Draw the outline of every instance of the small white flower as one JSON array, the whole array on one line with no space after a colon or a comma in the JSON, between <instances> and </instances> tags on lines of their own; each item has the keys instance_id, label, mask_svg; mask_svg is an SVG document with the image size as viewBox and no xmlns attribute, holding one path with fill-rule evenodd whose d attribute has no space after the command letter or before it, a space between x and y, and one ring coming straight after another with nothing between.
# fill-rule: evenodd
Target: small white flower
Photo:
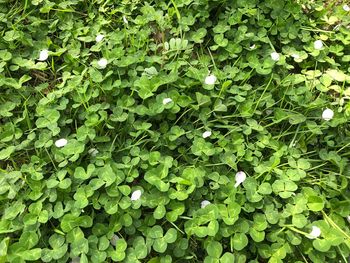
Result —
<instances>
[{"instance_id":1,"label":"small white flower","mask_svg":"<svg viewBox=\"0 0 350 263\"><path fill-rule=\"evenodd\" d=\"M55 141L55 146L59 148L64 147L68 142L66 139L62 138L60 139Z\"/></svg>"},{"instance_id":2,"label":"small white flower","mask_svg":"<svg viewBox=\"0 0 350 263\"><path fill-rule=\"evenodd\" d=\"M321 231L319 227L315 226L312 226L312 230L309 234L308 238L313 239L317 238L318 237L321 235Z\"/></svg>"},{"instance_id":3,"label":"small white flower","mask_svg":"<svg viewBox=\"0 0 350 263\"><path fill-rule=\"evenodd\" d=\"M95 40L97 43L101 42L104 38L105 36L102 34L100 34L96 36Z\"/></svg>"},{"instance_id":4,"label":"small white flower","mask_svg":"<svg viewBox=\"0 0 350 263\"><path fill-rule=\"evenodd\" d=\"M271 55L271 59L275 61L279 61L280 57L280 55L276 52L272 52Z\"/></svg>"},{"instance_id":5,"label":"small white flower","mask_svg":"<svg viewBox=\"0 0 350 263\"><path fill-rule=\"evenodd\" d=\"M49 55L49 51L46 49L42 50L41 49L38 60L40 61L44 61L47 60L47 59Z\"/></svg>"},{"instance_id":6,"label":"small white flower","mask_svg":"<svg viewBox=\"0 0 350 263\"><path fill-rule=\"evenodd\" d=\"M172 102L172 99L170 98L164 98L162 102L163 104L164 105L165 105Z\"/></svg>"},{"instance_id":7,"label":"small white flower","mask_svg":"<svg viewBox=\"0 0 350 263\"><path fill-rule=\"evenodd\" d=\"M123 17L123 22L127 25L128 25L128 21L125 15Z\"/></svg>"},{"instance_id":8,"label":"small white flower","mask_svg":"<svg viewBox=\"0 0 350 263\"><path fill-rule=\"evenodd\" d=\"M257 46L254 44L251 46L250 47L251 50L255 48Z\"/></svg>"},{"instance_id":9,"label":"small white flower","mask_svg":"<svg viewBox=\"0 0 350 263\"><path fill-rule=\"evenodd\" d=\"M246 180L246 174L242 171L240 171L236 173L235 178L236 183L235 183L234 187L236 188L242 183Z\"/></svg>"},{"instance_id":10,"label":"small white flower","mask_svg":"<svg viewBox=\"0 0 350 263\"><path fill-rule=\"evenodd\" d=\"M203 200L201 203L201 208L205 208L207 205L211 204L211 202L207 200Z\"/></svg>"},{"instance_id":11,"label":"small white flower","mask_svg":"<svg viewBox=\"0 0 350 263\"><path fill-rule=\"evenodd\" d=\"M322 49L323 45L323 42L320 40L316 40L314 43L314 47L317 51L318 50Z\"/></svg>"},{"instance_id":12,"label":"small white flower","mask_svg":"<svg viewBox=\"0 0 350 263\"><path fill-rule=\"evenodd\" d=\"M348 222L350 223L350 215L349 215L346 217Z\"/></svg>"},{"instance_id":13,"label":"small white flower","mask_svg":"<svg viewBox=\"0 0 350 263\"><path fill-rule=\"evenodd\" d=\"M106 67L108 63L107 59L103 58L101 58L97 63L99 67L103 69L106 68Z\"/></svg>"},{"instance_id":14,"label":"small white flower","mask_svg":"<svg viewBox=\"0 0 350 263\"><path fill-rule=\"evenodd\" d=\"M291 55L293 58L298 59L301 57L297 54L295 53Z\"/></svg>"},{"instance_id":15,"label":"small white flower","mask_svg":"<svg viewBox=\"0 0 350 263\"><path fill-rule=\"evenodd\" d=\"M94 157L100 152L95 148L91 148L88 152L90 154L92 154L90 155Z\"/></svg>"},{"instance_id":16,"label":"small white flower","mask_svg":"<svg viewBox=\"0 0 350 263\"><path fill-rule=\"evenodd\" d=\"M350 11L350 7L346 4L344 5L343 6L343 10L347 12L349 12Z\"/></svg>"},{"instance_id":17,"label":"small white flower","mask_svg":"<svg viewBox=\"0 0 350 263\"><path fill-rule=\"evenodd\" d=\"M116 245L117 240L121 239L115 234L114 234L111 239L110 242L113 246L117 246Z\"/></svg>"},{"instance_id":18,"label":"small white flower","mask_svg":"<svg viewBox=\"0 0 350 263\"><path fill-rule=\"evenodd\" d=\"M331 120L333 118L334 114L333 110L327 108L327 109L324 110L322 114L322 119L326 120L327 121Z\"/></svg>"},{"instance_id":19,"label":"small white flower","mask_svg":"<svg viewBox=\"0 0 350 263\"><path fill-rule=\"evenodd\" d=\"M134 201L139 200L142 194L141 190L136 190L132 193L131 200Z\"/></svg>"},{"instance_id":20,"label":"small white flower","mask_svg":"<svg viewBox=\"0 0 350 263\"><path fill-rule=\"evenodd\" d=\"M205 79L205 84L210 85L214 85L217 79L215 75L211 74L212 75L208 75Z\"/></svg>"},{"instance_id":21,"label":"small white flower","mask_svg":"<svg viewBox=\"0 0 350 263\"><path fill-rule=\"evenodd\" d=\"M212 132L210 131L205 131L202 135L203 138L206 138L211 136Z\"/></svg>"}]
</instances>

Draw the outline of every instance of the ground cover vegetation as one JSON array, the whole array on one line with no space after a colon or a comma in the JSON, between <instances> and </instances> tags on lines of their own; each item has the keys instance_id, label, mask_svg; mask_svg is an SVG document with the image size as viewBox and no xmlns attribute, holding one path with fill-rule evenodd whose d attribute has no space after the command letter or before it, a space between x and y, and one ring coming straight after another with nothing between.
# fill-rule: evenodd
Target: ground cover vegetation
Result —
<instances>
[{"instance_id":1,"label":"ground cover vegetation","mask_svg":"<svg viewBox=\"0 0 350 263\"><path fill-rule=\"evenodd\" d=\"M33 0L1 0L0 8L0 262L146 262L151 263L190 262L220 263L245 262L347 262L350 252L350 236L349 225L350 205L349 178L350 54L349 7L342 1L244 0L181 0L159 1L122 0L64 1Z\"/></svg>"}]
</instances>

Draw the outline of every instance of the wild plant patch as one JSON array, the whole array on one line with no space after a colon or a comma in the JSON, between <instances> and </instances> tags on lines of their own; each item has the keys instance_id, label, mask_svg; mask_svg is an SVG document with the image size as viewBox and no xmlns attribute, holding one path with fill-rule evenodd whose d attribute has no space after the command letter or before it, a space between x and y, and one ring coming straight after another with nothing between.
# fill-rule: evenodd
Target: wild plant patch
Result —
<instances>
[{"instance_id":1,"label":"wild plant patch","mask_svg":"<svg viewBox=\"0 0 350 263\"><path fill-rule=\"evenodd\" d=\"M350 7L343 1L237 0L103 1L5 0L0 3L0 262L102 262L151 263L192 262L219 263L270 262L347 262L350 252L349 134L350 100Z\"/></svg>"}]
</instances>

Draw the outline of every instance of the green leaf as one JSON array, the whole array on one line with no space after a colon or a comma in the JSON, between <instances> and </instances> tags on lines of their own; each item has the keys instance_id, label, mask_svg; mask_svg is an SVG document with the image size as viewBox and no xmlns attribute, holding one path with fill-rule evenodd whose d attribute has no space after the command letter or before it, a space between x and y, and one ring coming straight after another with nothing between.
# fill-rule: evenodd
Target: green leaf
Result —
<instances>
[{"instance_id":1,"label":"green leaf","mask_svg":"<svg viewBox=\"0 0 350 263\"><path fill-rule=\"evenodd\" d=\"M236 251L237 250L239 251L246 247L248 244L248 240L247 236L243 233L237 233L233 236L232 240L233 246L234 247Z\"/></svg>"},{"instance_id":2,"label":"green leaf","mask_svg":"<svg viewBox=\"0 0 350 263\"><path fill-rule=\"evenodd\" d=\"M13 203L11 203L11 205L9 207L5 208L4 212L3 219L7 219L11 220L15 218L19 214L20 214L24 211L25 207L25 206L21 201L17 201Z\"/></svg>"},{"instance_id":3,"label":"green leaf","mask_svg":"<svg viewBox=\"0 0 350 263\"><path fill-rule=\"evenodd\" d=\"M155 186L156 186L159 191L164 192L168 191L170 184L167 182L163 182L165 181L168 174L168 167L162 164L158 166L158 167L150 169L145 173L144 179L149 183Z\"/></svg>"},{"instance_id":4,"label":"green leaf","mask_svg":"<svg viewBox=\"0 0 350 263\"><path fill-rule=\"evenodd\" d=\"M66 239L62 236L57 234L52 234L54 235L50 236L49 241L50 246L55 249L55 248L59 248L64 244L65 240Z\"/></svg>"},{"instance_id":5,"label":"green leaf","mask_svg":"<svg viewBox=\"0 0 350 263\"><path fill-rule=\"evenodd\" d=\"M274 192L278 194L283 198L289 198L291 195L292 197L293 192L297 190L298 187L297 186L293 181L285 180L277 180L272 184L272 188Z\"/></svg>"},{"instance_id":6,"label":"green leaf","mask_svg":"<svg viewBox=\"0 0 350 263\"><path fill-rule=\"evenodd\" d=\"M126 254L125 251L127 247L127 242L123 239L121 238L116 241L115 251L111 254L114 261L121 261L125 258Z\"/></svg>"},{"instance_id":7,"label":"green leaf","mask_svg":"<svg viewBox=\"0 0 350 263\"><path fill-rule=\"evenodd\" d=\"M302 214L295 214L294 216L293 214L292 221L293 225L298 228L302 228L306 226L307 222L307 218Z\"/></svg>"},{"instance_id":8,"label":"green leaf","mask_svg":"<svg viewBox=\"0 0 350 263\"><path fill-rule=\"evenodd\" d=\"M210 97L206 95L201 94L203 93L196 92L196 97L198 104L198 106L201 106L208 105L211 101Z\"/></svg>"},{"instance_id":9,"label":"green leaf","mask_svg":"<svg viewBox=\"0 0 350 263\"><path fill-rule=\"evenodd\" d=\"M254 228L252 228L249 230L249 234L254 241L257 242L262 242L264 240L265 236L265 232L263 231L259 231Z\"/></svg>"},{"instance_id":10,"label":"green leaf","mask_svg":"<svg viewBox=\"0 0 350 263\"><path fill-rule=\"evenodd\" d=\"M36 120L36 124L37 128L43 128L50 127L50 125L58 125L56 124L60 116L60 112L54 109L45 109L44 111L39 114L44 117L40 117Z\"/></svg>"},{"instance_id":11,"label":"green leaf","mask_svg":"<svg viewBox=\"0 0 350 263\"><path fill-rule=\"evenodd\" d=\"M304 115L300 114L290 114L289 117L289 123L293 125L299 124L304 122L306 121L306 117Z\"/></svg>"},{"instance_id":12,"label":"green leaf","mask_svg":"<svg viewBox=\"0 0 350 263\"><path fill-rule=\"evenodd\" d=\"M177 237L177 230L174 228L170 228L166 233L164 236L164 240L168 243L174 243L176 241Z\"/></svg>"},{"instance_id":13,"label":"green leaf","mask_svg":"<svg viewBox=\"0 0 350 263\"><path fill-rule=\"evenodd\" d=\"M191 35L193 41L197 43L202 43L203 41L203 39L207 33L207 30L204 28L199 28L198 30Z\"/></svg>"},{"instance_id":14,"label":"green leaf","mask_svg":"<svg viewBox=\"0 0 350 263\"><path fill-rule=\"evenodd\" d=\"M82 126L77 129L77 140L79 141L83 141L87 139L85 138L90 138L88 139L93 140L95 138L96 134L95 129L86 126Z\"/></svg>"},{"instance_id":15,"label":"green leaf","mask_svg":"<svg viewBox=\"0 0 350 263\"><path fill-rule=\"evenodd\" d=\"M149 230L148 236L155 239L163 237L163 230L161 226L157 225L155 226L154 226L150 229Z\"/></svg>"},{"instance_id":16,"label":"green leaf","mask_svg":"<svg viewBox=\"0 0 350 263\"><path fill-rule=\"evenodd\" d=\"M9 50L0 50L0 58L4 61L8 61L12 58L12 54L9 52L7 51Z\"/></svg>"},{"instance_id":17,"label":"green leaf","mask_svg":"<svg viewBox=\"0 0 350 263\"><path fill-rule=\"evenodd\" d=\"M183 178L191 182L199 187L203 186L204 182L203 177L204 179L205 173L205 172L203 169L199 168L185 168L182 173L181 176Z\"/></svg>"},{"instance_id":18,"label":"green leaf","mask_svg":"<svg viewBox=\"0 0 350 263\"><path fill-rule=\"evenodd\" d=\"M80 263L88 263L89 262L88 258L84 252L80 257Z\"/></svg>"},{"instance_id":19,"label":"green leaf","mask_svg":"<svg viewBox=\"0 0 350 263\"><path fill-rule=\"evenodd\" d=\"M19 252L18 254L21 258L25 260L32 261L38 260L41 256L41 248L33 248L35 249L28 250L22 251L24 252Z\"/></svg>"},{"instance_id":20,"label":"green leaf","mask_svg":"<svg viewBox=\"0 0 350 263\"><path fill-rule=\"evenodd\" d=\"M6 262L7 252L9 244L10 238L8 237L5 238L4 237L0 243L0 262Z\"/></svg>"},{"instance_id":21,"label":"green leaf","mask_svg":"<svg viewBox=\"0 0 350 263\"><path fill-rule=\"evenodd\" d=\"M4 160L11 156L11 155L15 150L15 146L10 146L0 151L0 160Z\"/></svg>"},{"instance_id":22,"label":"green leaf","mask_svg":"<svg viewBox=\"0 0 350 263\"><path fill-rule=\"evenodd\" d=\"M9 41L14 41L21 37L21 36L20 32L13 30L9 30L11 31L7 31L4 36L3 39L6 41L11 42Z\"/></svg>"},{"instance_id":23,"label":"green leaf","mask_svg":"<svg viewBox=\"0 0 350 263\"><path fill-rule=\"evenodd\" d=\"M24 232L21 236L19 240L19 241L24 248L27 249L27 250L32 248L38 243L39 239L37 234L33 231L27 231L29 232Z\"/></svg>"},{"instance_id":24,"label":"green leaf","mask_svg":"<svg viewBox=\"0 0 350 263\"><path fill-rule=\"evenodd\" d=\"M254 217L254 221L253 228L258 231L262 231L266 229L268 225L264 214L256 214L258 213L254 214L253 219Z\"/></svg>"},{"instance_id":25,"label":"green leaf","mask_svg":"<svg viewBox=\"0 0 350 263\"><path fill-rule=\"evenodd\" d=\"M93 164L89 164L87 168L87 172L86 173L83 167L79 167L75 168L74 177L81 180L85 180L89 178L95 169L95 166Z\"/></svg>"},{"instance_id":26,"label":"green leaf","mask_svg":"<svg viewBox=\"0 0 350 263\"><path fill-rule=\"evenodd\" d=\"M226 252L220 259L220 263L231 263L235 262L235 258L234 255L228 252Z\"/></svg>"},{"instance_id":27,"label":"green leaf","mask_svg":"<svg viewBox=\"0 0 350 263\"><path fill-rule=\"evenodd\" d=\"M89 249L88 245L88 241L84 236L84 232L78 227L76 227L69 232L67 236L67 241L71 243L71 246L70 246L72 254L77 256L83 253L88 253Z\"/></svg>"},{"instance_id":28,"label":"green leaf","mask_svg":"<svg viewBox=\"0 0 350 263\"><path fill-rule=\"evenodd\" d=\"M214 258L220 258L222 253L223 249L221 245L218 241L212 241L207 244L207 248L206 248L208 255Z\"/></svg>"},{"instance_id":29,"label":"green leaf","mask_svg":"<svg viewBox=\"0 0 350 263\"><path fill-rule=\"evenodd\" d=\"M324 202L322 198L318 196L309 196L308 198L308 202L307 204L308 208L312 211L319 211L323 210L324 206Z\"/></svg>"},{"instance_id":30,"label":"green leaf","mask_svg":"<svg viewBox=\"0 0 350 263\"><path fill-rule=\"evenodd\" d=\"M74 214L65 214L62 218L61 224L61 228L64 232L68 232L72 230L74 228L78 226L85 227L85 228L93 226L92 225L92 219L88 216L82 216L78 217L73 215Z\"/></svg>"},{"instance_id":31,"label":"green leaf","mask_svg":"<svg viewBox=\"0 0 350 263\"><path fill-rule=\"evenodd\" d=\"M206 258L205 256L204 263L218 263L219 261L219 259L209 256L207 256Z\"/></svg>"},{"instance_id":32,"label":"green leaf","mask_svg":"<svg viewBox=\"0 0 350 263\"><path fill-rule=\"evenodd\" d=\"M284 259L286 256L286 246L288 245L284 244L283 245L276 249L274 251L269 261L269 262L273 263L271 262L282 262L280 263L284 262L281 260Z\"/></svg>"},{"instance_id":33,"label":"green leaf","mask_svg":"<svg viewBox=\"0 0 350 263\"><path fill-rule=\"evenodd\" d=\"M153 215L155 219L160 219L164 217L166 213L166 209L164 205L158 205L156 209L154 210Z\"/></svg>"},{"instance_id":34,"label":"green leaf","mask_svg":"<svg viewBox=\"0 0 350 263\"><path fill-rule=\"evenodd\" d=\"M106 184L106 186L109 186L116 181L116 175L113 170L109 164L107 164L103 167L98 169L98 177L103 180Z\"/></svg>"},{"instance_id":35,"label":"green leaf","mask_svg":"<svg viewBox=\"0 0 350 263\"><path fill-rule=\"evenodd\" d=\"M232 202L227 205L218 204L219 212L224 222L228 225L232 225L239 219L239 215L241 211L241 207L238 203L234 202Z\"/></svg>"},{"instance_id":36,"label":"green leaf","mask_svg":"<svg viewBox=\"0 0 350 263\"><path fill-rule=\"evenodd\" d=\"M107 249L108 248L110 244L110 240L105 236L102 236L99 240L98 246L98 250L102 251Z\"/></svg>"},{"instance_id":37,"label":"green leaf","mask_svg":"<svg viewBox=\"0 0 350 263\"><path fill-rule=\"evenodd\" d=\"M135 250L135 254L138 259L142 259L147 257L148 250L143 237L139 236L136 238L135 239L133 243L133 246Z\"/></svg>"},{"instance_id":38,"label":"green leaf","mask_svg":"<svg viewBox=\"0 0 350 263\"><path fill-rule=\"evenodd\" d=\"M334 69L328 69L325 73L333 79L339 82L344 82L345 80L349 80L350 78L350 77L345 74L344 73L344 72Z\"/></svg>"},{"instance_id":39,"label":"green leaf","mask_svg":"<svg viewBox=\"0 0 350 263\"><path fill-rule=\"evenodd\" d=\"M159 238L161 239L156 239L153 244L153 247L156 252L163 253L166 251L167 247L167 242L163 239L165 238Z\"/></svg>"},{"instance_id":40,"label":"green leaf","mask_svg":"<svg viewBox=\"0 0 350 263\"><path fill-rule=\"evenodd\" d=\"M315 239L312 244L313 244L314 248L321 252L325 252L329 251L329 248L330 250L332 244L331 243L329 240L325 239Z\"/></svg>"},{"instance_id":41,"label":"green leaf","mask_svg":"<svg viewBox=\"0 0 350 263\"><path fill-rule=\"evenodd\" d=\"M266 182L265 182L261 184L258 189L258 193L259 193L263 195L268 195L272 193L272 188L270 184Z\"/></svg>"}]
</instances>

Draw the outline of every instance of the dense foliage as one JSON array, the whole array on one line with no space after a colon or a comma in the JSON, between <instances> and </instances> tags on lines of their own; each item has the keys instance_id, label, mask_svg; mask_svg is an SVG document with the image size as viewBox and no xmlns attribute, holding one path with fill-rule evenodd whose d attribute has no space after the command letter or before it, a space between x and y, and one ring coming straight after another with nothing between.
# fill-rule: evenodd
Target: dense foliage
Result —
<instances>
[{"instance_id":1,"label":"dense foliage","mask_svg":"<svg viewBox=\"0 0 350 263\"><path fill-rule=\"evenodd\" d=\"M350 214L349 120L350 116L350 54L349 7L338 1L323 2L282 0L180 0L160 1L122 0L118 1L48 0L1 0L0 9L0 262L127 262L132 263L209 262L345 262L350 253L350 233L347 218Z\"/></svg>"}]
</instances>

